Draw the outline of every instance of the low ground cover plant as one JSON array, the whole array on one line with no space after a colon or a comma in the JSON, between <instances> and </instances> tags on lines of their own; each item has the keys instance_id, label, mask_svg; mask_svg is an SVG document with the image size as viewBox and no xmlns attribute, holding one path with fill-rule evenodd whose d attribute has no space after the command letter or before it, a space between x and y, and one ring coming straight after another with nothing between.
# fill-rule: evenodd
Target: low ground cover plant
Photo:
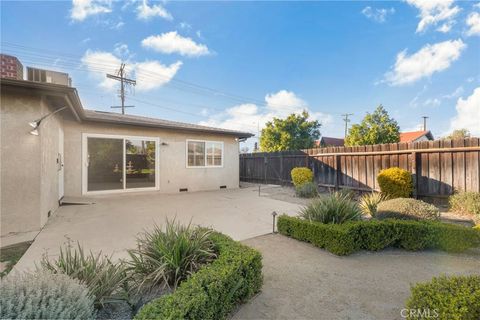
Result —
<instances>
[{"instance_id":1,"label":"low ground cover plant","mask_svg":"<svg viewBox=\"0 0 480 320\"><path fill-rule=\"evenodd\" d=\"M418 283L411 288L411 295L406 304L406 309L414 312L407 312L408 318L413 319L422 318L422 314L430 313L431 318L459 320L475 320L480 319L480 275L472 275L470 276L455 276L449 277L445 276L435 277L430 281L425 283Z\"/></svg>"},{"instance_id":2,"label":"low ground cover plant","mask_svg":"<svg viewBox=\"0 0 480 320\"><path fill-rule=\"evenodd\" d=\"M127 273L122 263L113 263L109 257L105 256L100 253L95 255L91 252L86 255L79 242L75 248L70 242L60 249L60 254L58 258L54 259L49 259L47 255L44 255L40 263L40 268L56 274L65 274L85 284L89 290L91 295L95 300L95 306L98 308L102 307L107 303L117 302L123 300L124 296L123 287L127 279Z\"/></svg>"},{"instance_id":3,"label":"low ground cover plant","mask_svg":"<svg viewBox=\"0 0 480 320\"><path fill-rule=\"evenodd\" d=\"M361 211L356 202L352 200L351 194L347 192L335 192L327 196L323 196L315 199L300 211L299 215L305 219L325 223L339 224L348 221L353 221L361 219Z\"/></svg>"},{"instance_id":4,"label":"low ground cover plant","mask_svg":"<svg viewBox=\"0 0 480 320\"><path fill-rule=\"evenodd\" d=\"M318 195L318 192L316 184L312 182L307 182L295 187L296 194L298 197L305 198L312 198Z\"/></svg>"},{"instance_id":5,"label":"low ground cover plant","mask_svg":"<svg viewBox=\"0 0 480 320\"><path fill-rule=\"evenodd\" d=\"M177 222L167 220L165 226L165 231L155 225L152 231L146 231L137 238L137 248L129 251L130 259L127 263L129 272L136 288L140 291L144 289L149 289L164 284L174 289L178 286L179 283L195 272L203 265L210 262L216 258L215 246L210 237L212 230L192 226L191 224L186 226L182 225Z\"/></svg>"},{"instance_id":6,"label":"low ground cover plant","mask_svg":"<svg viewBox=\"0 0 480 320\"><path fill-rule=\"evenodd\" d=\"M386 200L387 200L387 198L384 194L376 192L371 192L373 193L367 193L361 196L361 197L358 204L363 214L373 217L373 218L376 217L377 212L377 208L380 203Z\"/></svg>"},{"instance_id":7,"label":"low ground cover plant","mask_svg":"<svg viewBox=\"0 0 480 320\"><path fill-rule=\"evenodd\" d=\"M1 284L2 292L0 296L0 319L95 319L94 299L90 294L88 288L77 280L73 279L66 275L62 274L53 274L49 272L41 271L35 273L30 273L10 275L1 280Z\"/></svg>"},{"instance_id":8,"label":"low ground cover plant","mask_svg":"<svg viewBox=\"0 0 480 320\"><path fill-rule=\"evenodd\" d=\"M438 220L440 216L439 210L433 205L420 200L415 199L411 198L396 198L394 199L387 200L378 204L377 209L376 218L381 219L386 219L390 218L397 219L424 220Z\"/></svg>"},{"instance_id":9,"label":"low ground cover plant","mask_svg":"<svg viewBox=\"0 0 480 320\"><path fill-rule=\"evenodd\" d=\"M457 192L449 197L450 210L460 214L465 215L470 217L478 224L480 224L480 192Z\"/></svg>"},{"instance_id":10,"label":"low ground cover plant","mask_svg":"<svg viewBox=\"0 0 480 320\"><path fill-rule=\"evenodd\" d=\"M391 198L400 198L398 197L406 198L410 197L413 191L413 182L411 173L409 171L396 167L392 167L380 171L377 177L377 180L381 191L386 197Z\"/></svg>"},{"instance_id":11,"label":"low ground cover plant","mask_svg":"<svg viewBox=\"0 0 480 320\"><path fill-rule=\"evenodd\" d=\"M257 251L233 240L229 237L214 231L210 236L218 253L217 259L206 265L180 284L174 293L163 296L145 305L134 318L138 320L143 319L224 319L234 308L236 304L246 301L261 289L262 281L262 269L261 254Z\"/></svg>"},{"instance_id":12,"label":"low ground cover plant","mask_svg":"<svg viewBox=\"0 0 480 320\"><path fill-rule=\"evenodd\" d=\"M395 247L410 250L437 249L449 252L461 252L473 247L480 247L480 233L477 229L433 221L414 221L389 219L385 220L351 221L340 224L328 224L283 215L278 218L278 231L282 234L299 240L308 242L318 247L323 248L337 255L347 255L360 250L376 251L389 247Z\"/></svg>"},{"instance_id":13,"label":"low ground cover plant","mask_svg":"<svg viewBox=\"0 0 480 320\"><path fill-rule=\"evenodd\" d=\"M306 167L297 167L291 170L291 175L292 181L295 187L296 187L308 182L313 182L313 174L312 170Z\"/></svg>"}]
</instances>

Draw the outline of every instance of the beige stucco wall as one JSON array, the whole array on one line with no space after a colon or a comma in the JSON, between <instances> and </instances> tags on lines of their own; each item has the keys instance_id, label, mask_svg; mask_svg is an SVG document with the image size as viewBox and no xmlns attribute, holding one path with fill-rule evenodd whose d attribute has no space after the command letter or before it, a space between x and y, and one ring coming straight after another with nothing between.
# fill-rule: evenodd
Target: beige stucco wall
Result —
<instances>
[{"instance_id":1,"label":"beige stucco wall","mask_svg":"<svg viewBox=\"0 0 480 320\"><path fill-rule=\"evenodd\" d=\"M37 94L24 90L5 89L1 91L0 110L0 180L0 208L1 236L37 231L46 223L49 211L54 212L58 206L58 200L54 196L59 193L53 191L56 187L58 191L57 173L53 167L56 163L56 156L58 148L58 127L62 124L58 117L52 117L42 123L39 137L28 133L32 129L27 123L51 112L44 98Z\"/></svg>"},{"instance_id":2,"label":"beige stucco wall","mask_svg":"<svg viewBox=\"0 0 480 320\"><path fill-rule=\"evenodd\" d=\"M188 188L188 191L215 190L224 184L229 188L239 188L239 156L238 141L232 136L186 132L175 130L169 130L121 125L104 124L68 121L64 120L65 138L65 196L82 196L82 170L86 170L86 166L82 161L82 133L152 137L159 138L160 142L159 151L159 192L166 193L178 193L180 188ZM224 141L224 159L222 168L186 168L186 139Z\"/></svg>"}]
</instances>

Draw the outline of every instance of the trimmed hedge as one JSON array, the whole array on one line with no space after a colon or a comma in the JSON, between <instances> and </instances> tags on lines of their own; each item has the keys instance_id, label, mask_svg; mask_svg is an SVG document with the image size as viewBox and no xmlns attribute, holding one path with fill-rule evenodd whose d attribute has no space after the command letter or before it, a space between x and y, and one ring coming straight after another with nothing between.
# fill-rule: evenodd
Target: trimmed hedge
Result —
<instances>
[{"instance_id":1,"label":"trimmed hedge","mask_svg":"<svg viewBox=\"0 0 480 320\"><path fill-rule=\"evenodd\" d=\"M234 241L229 237L214 231L210 237L215 244L219 257L211 263L205 266L181 283L175 292L161 297L145 305L134 318L138 320L143 319L225 319L238 303L242 303L248 300L260 290L263 281L262 274L262 256L258 251Z\"/></svg>"},{"instance_id":2,"label":"trimmed hedge","mask_svg":"<svg viewBox=\"0 0 480 320\"><path fill-rule=\"evenodd\" d=\"M414 319L423 318L421 313L428 314L434 318L440 319L463 320L475 320L480 319L480 276L476 275L471 276L435 277L429 282L417 284L411 288L411 295L406 304L407 309L412 311L408 313L408 319Z\"/></svg>"},{"instance_id":3,"label":"trimmed hedge","mask_svg":"<svg viewBox=\"0 0 480 320\"><path fill-rule=\"evenodd\" d=\"M360 250L376 251L389 247L396 247L411 250L438 249L450 252L461 252L473 247L480 246L480 232L476 229L444 223L430 221L388 220L353 221L342 224L326 224L283 215L278 218L278 231L282 234L303 241L308 242L318 247L323 248L337 255L347 255Z\"/></svg>"}]
</instances>

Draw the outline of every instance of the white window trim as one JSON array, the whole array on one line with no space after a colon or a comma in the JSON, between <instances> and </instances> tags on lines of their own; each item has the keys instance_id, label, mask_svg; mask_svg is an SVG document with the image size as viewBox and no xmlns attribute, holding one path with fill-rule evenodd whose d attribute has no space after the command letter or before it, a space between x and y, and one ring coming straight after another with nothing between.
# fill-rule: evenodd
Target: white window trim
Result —
<instances>
[{"instance_id":1,"label":"white window trim","mask_svg":"<svg viewBox=\"0 0 480 320\"><path fill-rule=\"evenodd\" d=\"M151 191L158 191L160 188L160 182L159 180L160 176L159 172L160 166L160 155L159 150L160 142L160 137L133 136L123 135L98 134L90 133L82 133L82 195L95 195L119 193ZM106 190L96 191L88 191L88 161L87 157L88 151L88 138L103 138L122 139L124 147L125 145L125 140L142 140L155 141L155 187L139 188L126 189L126 170L123 170L123 189ZM126 156L125 147L123 151L123 166L125 169Z\"/></svg>"},{"instance_id":2,"label":"white window trim","mask_svg":"<svg viewBox=\"0 0 480 320\"><path fill-rule=\"evenodd\" d=\"M222 141L207 140L187 139L186 141L185 152L186 168L191 169L204 168L202 169L209 168L223 168L224 166L224 142ZM205 142L204 161L205 165L203 166L189 166L188 163L188 143L191 142ZM217 143L221 144L221 165L207 165L207 152L206 143Z\"/></svg>"}]
</instances>

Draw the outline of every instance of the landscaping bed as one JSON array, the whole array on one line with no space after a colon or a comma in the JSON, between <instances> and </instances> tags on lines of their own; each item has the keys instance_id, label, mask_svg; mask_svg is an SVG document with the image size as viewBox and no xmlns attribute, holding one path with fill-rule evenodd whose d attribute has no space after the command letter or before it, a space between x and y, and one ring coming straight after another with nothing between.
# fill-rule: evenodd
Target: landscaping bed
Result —
<instances>
[{"instance_id":1,"label":"landscaping bed","mask_svg":"<svg viewBox=\"0 0 480 320\"><path fill-rule=\"evenodd\" d=\"M282 234L299 240L308 242L318 247L323 248L337 255L347 255L360 250L376 251L389 247L396 247L411 250L438 249L450 252L460 252L471 248L480 246L480 231L475 229L432 221L414 221L386 219L388 220L351 221L340 224L327 224L283 215L278 218L278 231Z\"/></svg>"},{"instance_id":2,"label":"landscaping bed","mask_svg":"<svg viewBox=\"0 0 480 320\"><path fill-rule=\"evenodd\" d=\"M257 251L239 243L226 236L219 233L213 233L212 238L218 249L219 254L217 259L210 264L205 266L181 284L175 292L164 296L145 305L134 318L138 319L223 319L231 312L238 303L245 302L261 289L262 281L262 269L261 254Z\"/></svg>"},{"instance_id":3,"label":"landscaping bed","mask_svg":"<svg viewBox=\"0 0 480 320\"><path fill-rule=\"evenodd\" d=\"M2 265L0 272L0 277L6 276L20 259L30 246L33 243L29 241L28 242L24 242L17 244L5 247L0 250L0 262Z\"/></svg>"}]
</instances>

